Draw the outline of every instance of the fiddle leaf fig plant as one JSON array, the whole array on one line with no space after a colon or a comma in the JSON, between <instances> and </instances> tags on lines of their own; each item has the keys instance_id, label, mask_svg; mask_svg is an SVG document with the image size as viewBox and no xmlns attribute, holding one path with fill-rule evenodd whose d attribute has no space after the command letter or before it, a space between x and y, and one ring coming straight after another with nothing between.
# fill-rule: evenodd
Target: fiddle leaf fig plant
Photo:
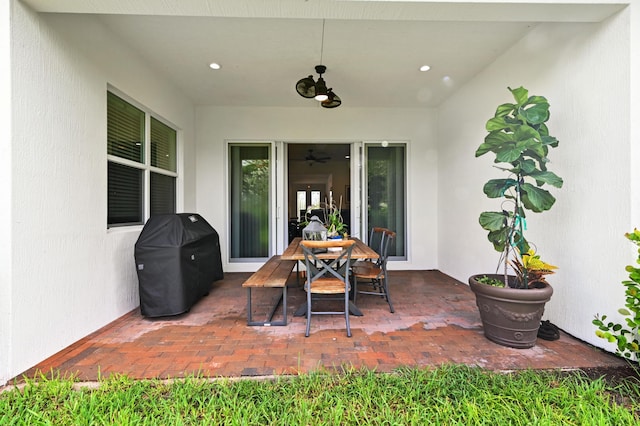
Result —
<instances>
[{"instance_id":1,"label":"fiddle leaf fig plant","mask_svg":"<svg viewBox=\"0 0 640 426\"><path fill-rule=\"evenodd\" d=\"M503 253L505 282L509 282L507 278L507 270L510 254L519 259L521 253L531 253L529 244L524 235L526 228L526 210L537 213L549 210L557 200L543 185L561 188L563 184L563 179L548 169L549 157L549 150L558 146L558 140L550 135L546 123L550 117L549 104L546 98L541 96L530 96L527 89L521 87L514 89L508 88L515 102L502 104L497 107L494 117L487 121L486 129L489 133L475 152L476 158L492 152L495 156L495 168L508 173L508 177L489 180L484 186L484 193L490 198L503 200L501 210L481 212L479 222L482 228L488 231L488 239L493 245L496 251ZM514 282L517 288L528 288L528 274L525 267L518 275L519 279ZM520 266L525 264L520 260Z\"/></svg>"}]
</instances>

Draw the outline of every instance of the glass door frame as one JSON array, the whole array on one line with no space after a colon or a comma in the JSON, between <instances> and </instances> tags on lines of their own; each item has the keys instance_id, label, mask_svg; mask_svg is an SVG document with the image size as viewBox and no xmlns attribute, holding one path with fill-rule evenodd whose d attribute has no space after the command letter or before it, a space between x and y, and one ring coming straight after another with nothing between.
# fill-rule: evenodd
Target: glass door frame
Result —
<instances>
[{"instance_id":1,"label":"glass door frame","mask_svg":"<svg viewBox=\"0 0 640 426\"><path fill-rule=\"evenodd\" d=\"M362 240L368 243L368 230L369 228L367 208L368 204L368 180L367 175L368 171L366 165L367 161L366 152L368 146L384 147L388 145L403 145L405 150L404 167L404 232L405 234L402 239L404 246L404 256L390 256L388 260L395 261L402 261L407 262L410 258L409 248L410 242L409 227L411 212L409 208L411 190L409 177L410 173L409 167L410 149L410 145L409 141L403 140L367 140L362 142L359 156L360 165L359 174L361 185L359 188L360 205L363 206L360 217L362 218L361 229Z\"/></svg>"},{"instance_id":2,"label":"glass door frame","mask_svg":"<svg viewBox=\"0 0 640 426\"><path fill-rule=\"evenodd\" d=\"M362 141L348 140L344 141L306 140L293 140L289 141L275 141L274 146L274 163L276 211L274 216L276 221L274 225L275 232L274 253L282 253L288 245L288 190L289 186L288 175L288 159L287 148L289 144L319 144L336 143L350 146L350 206L350 225L349 234L365 241L366 237L362 232L362 206L361 202L362 162Z\"/></svg>"}]
</instances>

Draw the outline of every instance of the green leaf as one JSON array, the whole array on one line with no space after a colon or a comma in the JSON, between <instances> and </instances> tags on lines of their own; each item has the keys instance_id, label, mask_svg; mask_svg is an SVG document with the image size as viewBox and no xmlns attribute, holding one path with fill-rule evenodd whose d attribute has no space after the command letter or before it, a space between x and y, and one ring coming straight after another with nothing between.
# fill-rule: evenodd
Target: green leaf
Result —
<instances>
[{"instance_id":1,"label":"green leaf","mask_svg":"<svg viewBox=\"0 0 640 426\"><path fill-rule=\"evenodd\" d=\"M529 183L525 183L521 185L522 197L522 202L526 208L535 212L541 212L550 209L555 202L555 197L545 189L539 188Z\"/></svg>"},{"instance_id":2,"label":"green leaf","mask_svg":"<svg viewBox=\"0 0 640 426\"><path fill-rule=\"evenodd\" d=\"M625 308L621 308L617 311L621 314L627 316L632 314Z\"/></svg>"},{"instance_id":3,"label":"green leaf","mask_svg":"<svg viewBox=\"0 0 640 426\"><path fill-rule=\"evenodd\" d=\"M512 246L517 247L520 251L522 253L528 252L530 248L528 242L520 232L516 231L513 236L513 242Z\"/></svg>"},{"instance_id":4,"label":"green leaf","mask_svg":"<svg viewBox=\"0 0 640 426\"><path fill-rule=\"evenodd\" d=\"M521 125L516 130L514 134L514 138L522 149L522 151L528 150L535 153L539 157L545 157L548 150L548 148L540 142L541 136L535 129L527 125Z\"/></svg>"},{"instance_id":5,"label":"green leaf","mask_svg":"<svg viewBox=\"0 0 640 426\"><path fill-rule=\"evenodd\" d=\"M541 134L541 140L544 145L547 145L555 148L556 147L558 146L559 142L555 137L546 135L543 135L542 132L538 132Z\"/></svg>"},{"instance_id":6,"label":"green leaf","mask_svg":"<svg viewBox=\"0 0 640 426\"><path fill-rule=\"evenodd\" d=\"M521 157L523 151L522 147L517 144L513 143L509 143L502 146L500 150L496 152L496 156L495 163L511 163L517 160Z\"/></svg>"},{"instance_id":7,"label":"green leaf","mask_svg":"<svg viewBox=\"0 0 640 426\"><path fill-rule=\"evenodd\" d=\"M490 151L495 152L499 150L503 143L513 140L513 135L508 133L498 131L489 133L485 138L484 143L480 145L475 154L476 158Z\"/></svg>"},{"instance_id":8,"label":"green leaf","mask_svg":"<svg viewBox=\"0 0 640 426\"><path fill-rule=\"evenodd\" d=\"M528 107L522 108L520 111L520 113L528 123L535 124L539 124L544 122L548 120L549 116L549 104L545 102L546 103L538 103Z\"/></svg>"},{"instance_id":9,"label":"green leaf","mask_svg":"<svg viewBox=\"0 0 640 426\"><path fill-rule=\"evenodd\" d=\"M487 153L492 151L492 146L486 143L482 143L478 148L475 153L475 157L478 157L483 155Z\"/></svg>"},{"instance_id":10,"label":"green leaf","mask_svg":"<svg viewBox=\"0 0 640 426\"><path fill-rule=\"evenodd\" d=\"M511 124L509 124L505 121L504 117L495 117L488 120L485 127L487 131L492 132L510 128Z\"/></svg>"},{"instance_id":11,"label":"green leaf","mask_svg":"<svg viewBox=\"0 0 640 426\"><path fill-rule=\"evenodd\" d=\"M537 172L530 172L528 175L534 178L540 187L542 183L546 183L560 189L563 185L563 179L554 173L550 171L539 171Z\"/></svg>"},{"instance_id":12,"label":"green leaf","mask_svg":"<svg viewBox=\"0 0 640 426\"><path fill-rule=\"evenodd\" d=\"M508 242L509 228L505 227L502 229L490 232L487 237L489 241L493 244L495 250L499 252L504 252L506 246Z\"/></svg>"},{"instance_id":13,"label":"green leaf","mask_svg":"<svg viewBox=\"0 0 640 426\"><path fill-rule=\"evenodd\" d=\"M518 105L523 105L527 102L528 98L528 90L521 86L515 89L507 88L510 90L513 95L515 100Z\"/></svg>"},{"instance_id":14,"label":"green leaf","mask_svg":"<svg viewBox=\"0 0 640 426\"><path fill-rule=\"evenodd\" d=\"M532 95L532 96L528 98L527 103L530 104L536 104L534 105L541 104L548 104L548 99L547 101L546 97L537 95Z\"/></svg>"},{"instance_id":15,"label":"green leaf","mask_svg":"<svg viewBox=\"0 0 640 426\"><path fill-rule=\"evenodd\" d=\"M533 172L537 170L535 161L532 159L521 159L518 165L518 169L525 175L529 175Z\"/></svg>"},{"instance_id":16,"label":"green leaf","mask_svg":"<svg viewBox=\"0 0 640 426\"><path fill-rule=\"evenodd\" d=\"M503 117L508 115L513 112L516 108L516 105L515 105L511 103L504 103L506 104L499 105L495 113L495 117Z\"/></svg>"},{"instance_id":17,"label":"green leaf","mask_svg":"<svg viewBox=\"0 0 640 426\"><path fill-rule=\"evenodd\" d=\"M546 137L549 136L549 133L547 125L545 123L541 123L538 125L536 125L536 127L539 133L542 137Z\"/></svg>"},{"instance_id":18,"label":"green leaf","mask_svg":"<svg viewBox=\"0 0 640 426\"><path fill-rule=\"evenodd\" d=\"M502 229L506 226L507 220L507 214L500 212L482 212L479 218L479 222L482 228L488 231L497 231Z\"/></svg>"},{"instance_id":19,"label":"green leaf","mask_svg":"<svg viewBox=\"0 0 640 426\"><path fill-rule=\"evenodd\" d=\"M539 155L538 153L531 150L527 150L523 153L523 157L527 156L532 158L533 159L538 162L538 168L542 171L547 171L546 164L548 161L547 157L546 159L546 154L544 155Z\"/></svg>"},{"instance_id":20,"label":"green leaf","mask_svg":"<svg viewBox=\"0 0 640 426\"><path fill-rule=\"evenodd\" d=\"M540 143L537 139L531 138L520 143L526 148L523 153L523 157L529 156L535 159L540 158L543 163L549 162L546 156L548 148Z\"/></svg>"},{"instance_id":21,"label":"green leaf","mask_svg":"<svg viewBox=\"0 0 640 426\"><path fill-rule=\"evenodd\" d=\"M486 195L490 198L498 198L502 197L507 190L517 184L516 180L506 178L508 179L491 179L484 185L483 190Z\"/></svg>"},{"instance_id":22,"label":"green leaf","mask_svg":"<svg viewBox=\"0 0 640 426\"><path fill-rule=\"evenodd\" d=\"M484 142L493 146L497 146L498 147L505 143L510 142L515 142L514 133L507 133L503 131L499 130L495 131L489 133L485 138Z\"/></svg>"}]
</instances>

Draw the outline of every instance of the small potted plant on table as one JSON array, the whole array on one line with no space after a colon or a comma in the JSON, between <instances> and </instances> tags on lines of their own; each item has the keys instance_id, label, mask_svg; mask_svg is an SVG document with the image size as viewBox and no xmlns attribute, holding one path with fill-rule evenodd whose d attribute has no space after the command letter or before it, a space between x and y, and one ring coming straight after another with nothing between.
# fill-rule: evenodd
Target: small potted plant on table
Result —
<instances>
[{"instance_id":1,"label":"small potted plant on table","mask_svg":"<svg viewBox=\"0 0 640 426\"><path fill-rule=\"evenodd\" d=\"M486 129L489 133L475 153L476 157L489 153L495 154L495 167L508 173L508 177L489 180L484 186L484 193L490 198L502 199L500 211L481 212L479 220L480 224L488 233L488 238L495 250L501 253L502 274L479 274L469 278L470 289L475 293L486 337L491 340L502 345L517 348L528 348L535 345L538 331L545 304L554 291L544 278L556 268L541 260L525 238L526 222L525 211L542 212L550 209L555 202L555 197L542 186L546 184L558 188L562 187L563 179L547 169L549 148L558 147L558 140L549 134L546 124L549 118L549 104L546 98L539 96L529 96L527 89L520 87L515 89L509 88L516 102L499 105L494 116L486 122Z\"/></svg>"},{"instance_id":2,"label":"small potted plant on table","mask_svg":"<svg viewBox=\"0 0 640 426\"><path fill-rule=\"evenodd\" d=\"M331 238L343 238L347 236L347 226L344 222L341 214L342 198L340 198L340 206L336 206L334 201L328 207L328 212L326 216L326 223L328 230L328 236Z\"/></svg>"}]
</instances>

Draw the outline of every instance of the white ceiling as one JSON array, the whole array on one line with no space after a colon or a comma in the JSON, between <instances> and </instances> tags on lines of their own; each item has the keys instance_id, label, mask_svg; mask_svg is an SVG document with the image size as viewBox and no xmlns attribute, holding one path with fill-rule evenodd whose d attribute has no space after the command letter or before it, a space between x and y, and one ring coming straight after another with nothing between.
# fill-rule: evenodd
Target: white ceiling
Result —
<instances>
[{"instance_id":1,"label":"white ceiling","mask_svg":"<svg viewBox=\"0 0 640 426\"><path fill-rule=\"evenodd\" d=\"M432 107L438 105L458 88L483 69L541 21L591 22L603 19L620 9L621 5L513 4L502 5L490 4L338 0L167 0L162 2L144 0L22 0L36 10L44 12L74 13L73 19L86 19L86 14L98 17L118 38L141 55L158 73L162 73L198 105L237 106L318 107L317 101L300 97L293 88L298 79L315 74L314 66L321 62L327 66L325 81L343 99L342 107ZM223 69L212 71L207 65L213 61L220 63ZM429 72L419 72L418 67L424 64L432 66Z\"/></svg>"}]
</instances>

